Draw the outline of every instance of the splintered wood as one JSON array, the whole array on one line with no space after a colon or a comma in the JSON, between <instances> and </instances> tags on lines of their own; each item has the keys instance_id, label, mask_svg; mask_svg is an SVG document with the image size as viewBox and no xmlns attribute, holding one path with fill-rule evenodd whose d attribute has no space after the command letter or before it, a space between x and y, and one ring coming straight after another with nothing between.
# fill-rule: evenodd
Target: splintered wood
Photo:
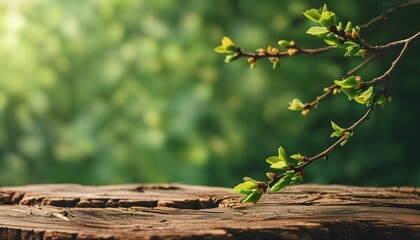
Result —
<instances>
[{"instance_id":1,"label":"splintered wood","mask_svg":"<svg viewBox=\"0 0 420 240\"><path fill-rule=\"evenodd\" d=\"M70 184L58 184L54 185L36 185L0 188L0 239L181 239L252 239L349 240L353 239L370 240L380 239L385 240L420 240L420 188L409 187L369 188L365 187L305 185L287 188L282 192L265 194L260 202L254 205L240 203L241 196L226 188L180 185L126 185L104 186L85 186Z\"/></svg>"}]
</instances>

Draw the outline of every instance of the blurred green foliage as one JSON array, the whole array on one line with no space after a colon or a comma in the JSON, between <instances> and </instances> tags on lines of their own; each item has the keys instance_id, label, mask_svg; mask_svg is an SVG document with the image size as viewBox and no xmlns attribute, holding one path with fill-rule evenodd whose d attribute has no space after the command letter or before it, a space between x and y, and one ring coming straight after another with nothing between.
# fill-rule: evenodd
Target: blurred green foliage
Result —
<instances>
[{"instance_id":1,"label":"blurred green foliage","mask_svg":"<svg viewBox=\"0 0 420 240\"><path fill-rule=\"evenodd\" d=\"M301 47L312 48L326 46L321 39L304 34L310 25L301 12L311 8L318 8L322 3L304 0L230 1L110 0L104 1L82 0L63 1L55 0L2 0L0 7L0 185L9 185L50 182L73 182L87 184L102 184L140 182L175 182L227 186L232 187L245 175L262 179L267 168L264 158L274 154L280 144L290 151L312 156L330 145L330 119L346 128L364 113L365 107L350 103L344 93L325 101L306 118L286 108L294 97L307 101L322 93L323 88L342 76L363 59L343 59L341 51L326 53L317 57L299 56L284 59L277 70L259 61L256 69L249 69L248 63L226 64L221 56L213 51L225 34L243 48L250 50L276 44L279 39L295 40ZM316 162L305 171L305 182L369 185L420 185L420 168L418 158L419 80L419 47L416 43L396 71L392 90L393 102L377 113L359 129L350 142L332 154L328 162ZM375 45L407 37L418 31L418 23L408 24L407 19L416 19L420 7L411 7L392 15L387 22L375 25L367 30L368 42ZM343 18L359 25L387 9L387 2L375 1L327 1L328 5ZM391 51L359 72L366 79L378 76L388 68L395 54Z\"/></svg>"}]
</instances>

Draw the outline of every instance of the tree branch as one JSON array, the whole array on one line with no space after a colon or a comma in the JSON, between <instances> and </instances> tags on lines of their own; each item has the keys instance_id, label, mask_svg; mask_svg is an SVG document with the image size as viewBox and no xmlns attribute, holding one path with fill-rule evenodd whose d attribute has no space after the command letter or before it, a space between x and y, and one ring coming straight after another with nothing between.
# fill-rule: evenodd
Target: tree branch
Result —
<instances>
[{"instance_id":1,"label":"tree branch","mask_svg":"<svg viewBox=\"0 0 420 240\"><path fill-rule=\"evenodd\" d=\"M400 9L406 7L413 5L420 4L420 0L416 0L414 1L409 1L395 6L390 8L389 9L378 16L370 20L366 23L362 25L359 26L362 28L367 28L369 27L376 22L386 20L388 16L389 15L395 11Z\"/></svg>"}]
</instances>

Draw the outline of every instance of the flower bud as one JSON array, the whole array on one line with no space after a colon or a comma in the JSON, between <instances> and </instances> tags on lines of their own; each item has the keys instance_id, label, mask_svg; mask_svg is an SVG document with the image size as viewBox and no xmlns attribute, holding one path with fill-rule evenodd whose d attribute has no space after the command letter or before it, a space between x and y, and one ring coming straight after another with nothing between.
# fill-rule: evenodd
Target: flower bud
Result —
<instances>
[{"instance_id":1,"label":"flower bud","mask_svg":"<svg viewBox=\"0 0 420 240\"><path fill-rule=\"evenodd\" d=\"M309 109L305 109L300 113L304 116L307 116L308 115L310 110Z\"/></svg>"},{"instance_id":2,"label":"flower bud","mask_svg":"<svg viewBox=\"0 0 420 240\"><path fill-rule=\"evenodd\" d=\"M295 41L291 40L293 41L289 41L291 42L289 43L291 47L295 47L296 44Z\"/></svg>"},{"instance_id":3,"label":"flower bud","mask_svg":"<svg viewBox=\"0 0 420 240\"><path fill-rule=\"evenodd\" d=\"M294 55L299 51L295 48L289 48L291 49L287 49L289 50L287 51L290 56Z\"/></svg>"}]
</instances>

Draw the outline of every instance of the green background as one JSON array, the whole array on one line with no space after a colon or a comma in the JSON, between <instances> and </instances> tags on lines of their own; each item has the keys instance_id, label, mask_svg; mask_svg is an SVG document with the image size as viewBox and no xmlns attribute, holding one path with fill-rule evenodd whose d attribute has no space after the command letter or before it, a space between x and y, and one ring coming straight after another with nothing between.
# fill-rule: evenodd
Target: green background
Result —
<instances>
[{"instance_id":1,"label":"green background","mask_svg":"<svg viewBox=\"0 0 420 240\"><path fill-rule=\"evenodd\" d=\"M322 40L304 33L313 24L304 18L301 11L322 6L322 2L303 0L280 1L172 0L109 0L105 1L77 0L16 0L0 2L0 185L70 182L86 184L101 184L167 182L213 185L232 187L245 175L263 180L268 169L265 158L276 154L279 144L284 147L288 155L298 152L309 157L332 145L330 119L345 128L361 117L367 108L348 100L343 93L323 102L305 118L298 113L287 110L288 104L295 96L305 102L314 99L327 86L364 60L360 58L343 58L343 51L333 51L315 57L299 56L281 59L280 68L274 71L267 61L258 62L256 69L250 69L245 59L229 64L224 63L224 56L213 52L223 36L228 36L244 49L252 51L260 47L275 46L279 39L295 40L300 47L313 48L326 46ZM370 120L363 124L347 144L333 152L327 162L320 160L305 170L305 182L362 185L420 185L419 146L419 46L416 42L395 72L391 92L394 101L373 114ZM376 24L362 33L371 45L382 44L411 36L419 30L418 19L419 7L410 7L390 16L388 21ZM336 12L340 20L363 23L387 9L389 1L327 1L330 9ZM398 51L390 51L358 73L366 80L380 75L389 68Z\"/></svg>"}]
</instances>

